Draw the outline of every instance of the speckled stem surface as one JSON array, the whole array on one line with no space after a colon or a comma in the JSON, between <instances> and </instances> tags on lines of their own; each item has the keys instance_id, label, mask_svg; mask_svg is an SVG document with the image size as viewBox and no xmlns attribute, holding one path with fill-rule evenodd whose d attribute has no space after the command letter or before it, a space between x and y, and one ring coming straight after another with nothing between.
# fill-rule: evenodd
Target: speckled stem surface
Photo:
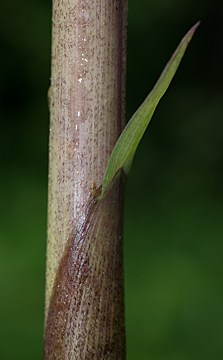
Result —
<instances>
[{"instance_id":1,"label":"speckled stem surface","mask_svg":"<svg viewBox=\"0 0 223 360\"><path fill-rule=\"evenodd\" d=\"M126 24L127 0L53 0L52 37L52 68L51 87L49 92L50 108L50 145L49 168L48 224L46 287L45 336L44 360L94 360L112 359L125 360L124 308L123 303L123 251L122 236L123 196L121 180L116 181L106 198L99 203L94 200L95 189L101 185L106 165L110 154L124 125L126 53Z\"/></svg>"}]
</instances>

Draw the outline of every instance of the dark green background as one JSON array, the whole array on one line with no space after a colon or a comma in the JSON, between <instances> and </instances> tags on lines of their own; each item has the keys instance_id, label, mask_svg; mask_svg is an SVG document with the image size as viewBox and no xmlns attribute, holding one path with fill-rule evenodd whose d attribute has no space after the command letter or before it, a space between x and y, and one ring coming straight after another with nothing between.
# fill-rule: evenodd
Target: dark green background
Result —
<instances>
[{"instance_id":1,"label":"dark green background","mask_svg":"<svg viewBox=\"0 0 223 360\"><path fill-rule=\"evenodd\" d=\"M127 338L128 360L223 360L223 264L223 108L222 71L223 55L223 7L221 1L185 0L129 0L129 15L127 103L128 119L151 88L180 39L189 27L199 19L203 22L188 50L173 84L158 109L137 153L127 188L125 220L125 261ZM51 2L44 0L9 0L1 4L0 21L0 95L1 106L0 163L1 167L0 190L0 359L36 360L42 358L42 336L43 320L47 187L48 112L46 98L50 75L50 50Z\"/></svg>"}]
</instances>

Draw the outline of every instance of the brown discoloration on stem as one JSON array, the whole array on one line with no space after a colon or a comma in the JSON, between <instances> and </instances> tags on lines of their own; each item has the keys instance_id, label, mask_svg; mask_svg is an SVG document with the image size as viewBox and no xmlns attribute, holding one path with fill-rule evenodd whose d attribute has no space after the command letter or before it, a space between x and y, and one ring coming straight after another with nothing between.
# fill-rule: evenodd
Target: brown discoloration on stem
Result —
<instances>
[{"instance_id":1,"label":"brown discoloration on stem","mask_svg":"<svg viewBox=\"0 0 223 360\"><path fill-rule=\"evenodd\" d=\"M50 146L48 228L47 253L45 348L45 359L61 359L65 360L88 359L124 359L123 291L122 246L121 232L122 208L120 203L121 191L119 185L115 184L106 198L97 205L91 216L87 227L81 227L87 214L89 194L97 198L97 187L101 184L107 162L116 141L124 125L125 91L125 62L126 0L53 0L52 61L52 69L50 99ZM66 292L60 292L61 286L67 291L69 301L64 298ZM66 327L62 322L66 318ZM80 235L80 228L84 234Z\"/></svg>"},{"instance_id":2,"label":"brown discoloration on stem","mask_svg":"<svg viewBox=\"0 0 223 360\"><path fill-rule=\"evenodd\" d=\"M76 230L70 236L59 266L52 293L47 317L45 333L45 348L44 359L78 359L82 360L99 359L125 359L124 321L123 316L123 291L122 246L120 230L123 224L118 223L116 210L123 206L121 197L118 203L114 203L114 208L107 213L106 209L109 199L105 199L99 203L91 196L86 205L84 217L80 221ZM110 223L117 225L111 229ZM110 195L114 198L114 192Z\"/></svg>"}]
</instances>

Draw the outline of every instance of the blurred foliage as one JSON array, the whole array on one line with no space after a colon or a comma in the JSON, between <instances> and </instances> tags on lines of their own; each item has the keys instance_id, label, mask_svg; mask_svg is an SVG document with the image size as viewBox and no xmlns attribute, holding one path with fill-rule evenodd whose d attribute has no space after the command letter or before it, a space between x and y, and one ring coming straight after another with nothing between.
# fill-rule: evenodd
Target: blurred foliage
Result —
<instances>
[{"instance_id":1,"label":"blurred foliage","mask_svg":"<svg viewBox=\"0 0 223 360\"><path fill-rule=\"evenodd\" d=\"M223 27L222 15L223 3L215 0L211 2L184 0L143 0L137 1L129 0L128 70L127 75L127 118L132 114L151 88L181 37L192 24L201 18L202 24L188 50L171 88L161 103L136 155L126 192L125 238L126 312L128 360L219 360L223 358L223 311L222 307L223 291L222 281L223 269L223 186L223 98L222 81L223 45L221 39ZM0 69L0 102L1 129L0 150L1 172L0 232L1 336L0 359L41 359L44 301L45 244L46 232L48 113L46 97L50 75L51 2L43 0L10 0L1 4L0 21L0 42L1 46Z\"/></svg>"}]
</instances>

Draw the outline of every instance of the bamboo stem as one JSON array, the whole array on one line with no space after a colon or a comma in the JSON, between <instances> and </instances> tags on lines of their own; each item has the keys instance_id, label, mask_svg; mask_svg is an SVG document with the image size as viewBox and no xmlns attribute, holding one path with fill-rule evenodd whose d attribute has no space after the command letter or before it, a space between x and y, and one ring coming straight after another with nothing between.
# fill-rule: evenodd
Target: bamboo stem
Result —
<instances>
[{"instance_id":1,"label":"bamboo stem","mask_svg":"<svg viewBox=\"0 0 223 360\"><path fill-rule=\"evenodd\" d=\"M110 154L124 125L125 93L126 20L127 6L126 0L53 0L52 59L52 73L50 93L50 144L49 167L48 225L46 286L45 340L44 359L79 359L125 359L124 309L123 304L123 266L122 231L123 203L122 184L118 179L107 197L97 204L93 200L95 189L101 185L106 165Z\"/></svg>"}]
</instances>

